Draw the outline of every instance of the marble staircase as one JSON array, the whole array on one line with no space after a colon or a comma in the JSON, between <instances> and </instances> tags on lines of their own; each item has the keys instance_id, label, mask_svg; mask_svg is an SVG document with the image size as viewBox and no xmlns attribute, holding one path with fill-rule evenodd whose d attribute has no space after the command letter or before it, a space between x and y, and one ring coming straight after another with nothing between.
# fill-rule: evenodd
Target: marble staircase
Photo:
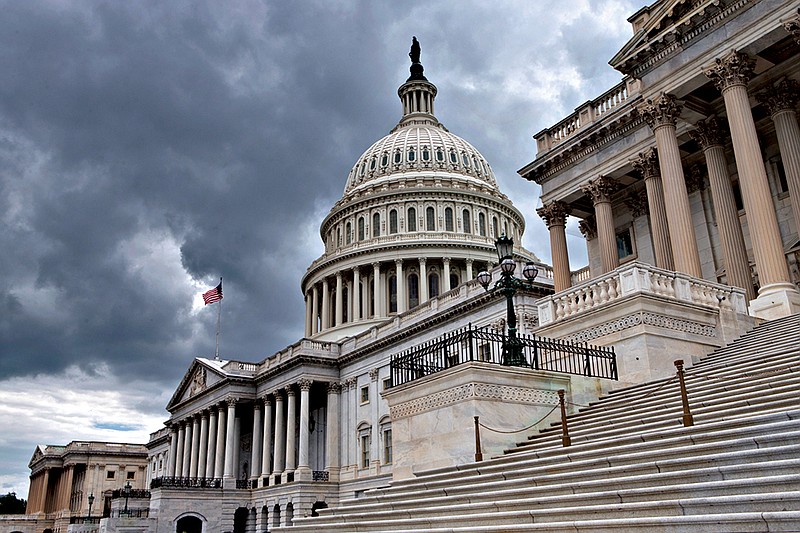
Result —
<instances>
[{"instance_id":1,"label":"marble staircase","mask_svg":"<svg viewBox=\"0 0 800 533\"><path fill-rule=\"evenodd\" d=\"M677 378L666 379L617 390L587 406L581 406L567 419L572 446L562 447L560 422L518 443L500 457L447 469L427 471L322 511L317 518L295 518L293 527L278 531L507 532L528 531L569 532L652 531L800 531L800 314L762 324L733 343L696 362L686 370L685 380L695 425L684 428Z\"/></svg>"}]
</instances>

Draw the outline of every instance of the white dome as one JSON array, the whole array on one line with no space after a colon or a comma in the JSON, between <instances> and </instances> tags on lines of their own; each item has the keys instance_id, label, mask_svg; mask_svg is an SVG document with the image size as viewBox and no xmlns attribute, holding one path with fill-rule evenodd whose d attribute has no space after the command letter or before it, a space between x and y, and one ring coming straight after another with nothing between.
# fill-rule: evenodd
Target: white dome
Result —
<instances>
[{"instance_id":1,"label":"white dome","mask_svg":"<svg viewBox=\"0 0 800 533\"><path fill-rule=\"evenodd\" d=\"M496 181L490 166L482 155L470 143L448 131L444 126L429 124L411 124L399 126L391 133L376 142L362 154L350 172L345 189L345 194L350 193L366 183L370 183L390 177L420 173L442 173L463 176L470 180L476 180L497 188Z\"/></svg>"}]
</instances>

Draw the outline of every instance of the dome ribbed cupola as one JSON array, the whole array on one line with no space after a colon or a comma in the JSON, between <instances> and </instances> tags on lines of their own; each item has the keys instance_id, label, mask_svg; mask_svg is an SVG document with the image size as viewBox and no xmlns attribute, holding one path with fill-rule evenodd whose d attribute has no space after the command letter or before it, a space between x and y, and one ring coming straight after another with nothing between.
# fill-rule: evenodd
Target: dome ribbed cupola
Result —
<instances>
[{"instance_id":1,"label":"dome ribbed cupola","mask_svg":"<svg viewBox=\"0 0 800 533\"><path fill-rule=\"evenodd\" d=\"M325 245L325 253L310 266L302 281L302 289L306 299L306 337L332 340L356 334L389 317L412 309L473 279L476 273L497 261L493 242L503 233L520 243L525 224L522 215L500 191L488 162L470 143L448 131L434 115L437 87L425 78L421 62L419 41L412 40L410 76L397 90L402 106L402 117L390 133L370 146L358 159L348 175L343 196L333 207L321 224L320 232ZM531 253L519 247L515 250L522 260L536 260Z\"/></svg>"}]
</instances>

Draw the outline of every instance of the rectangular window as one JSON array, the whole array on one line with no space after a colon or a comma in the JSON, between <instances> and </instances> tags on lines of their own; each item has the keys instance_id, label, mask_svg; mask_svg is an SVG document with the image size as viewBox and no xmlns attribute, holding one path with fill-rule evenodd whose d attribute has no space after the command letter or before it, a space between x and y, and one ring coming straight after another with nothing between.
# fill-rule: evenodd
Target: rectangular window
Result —
<instances>
[{"instance_id":1,"label":"rectangular window","mask_svg":"<svg viewBox=\"0 0 800 533\"><path fill-rule=\"evenodd\" d=\"M369 433L360 435L361 451L361 468L368 468L370 464L370 455L371 439Z\"/></svg>"},{"instance_id":2,"label":"rectangular window","mask_svg":"<svg viewBox=\"0 0 800 533\"><path fill-rule=\"evenodd\" d=\"M384 429L383 434L383 442L384 446L383 463L388 464L392 463L393 454L392 451L392 429Z\"/></svg>"},{"instance_id":3,"label":"rectangular window","mask_svg":"<svg viewBox=\"0 0 800 533\"><path fill-rule=\"evenodd\" d=\"M135 478L135 472L131 471L127 471L129 472L126 472L126 479L129 480L134 480Z\"/></svg>"},{"instance_id":4,"label":"rectangular window","mask_svg":"<svg viewBox=\"0 0 800 533\"><path fill-rule=\"evenodd\" d=\"M369 386L365 386L361 387L360 392L361 403L364 404L369 402Z\"/></svg>"},{"instance_id":5,"label":"rectangular window","mask_svg":"<svg viewBox=\"0 0 800 533\"><path fill-rule=\"evenodd\" d=\"M106 474L106 479L113 480L111 479L115 479L115 472L112 470L108 470Z\"/></svg>"},{"instance_id":6,"label":"rectangular window","mask_svg":"<svg viewBox=\"0 0 800 533\"><path fill-rule=\"evenodd\" d=\"M385 378L383 381L383 390L386 390L391 387L391 378Z\"/></svg>"},{"instance_id":7,"label":"rectangular window","mask_svg":"<svg viewBox=\"0 0 800 533\"><path fill-rule=\"evenodd\" d=\"M632 238L630 228L628 228L616 234L616 240L618 253L618 257L622 259L626 258L634 254Z\"/></svg>"},{"instance_id":8,"label":"rectangular window","mask_svg":"<svg viewBox=\"0 0 800 533\"><path fill-rule=\"evenodd\" d=\"M484 362L491 362L491 348L488 343L478 346L478 360Z\"/></svg>"}]
</instances>

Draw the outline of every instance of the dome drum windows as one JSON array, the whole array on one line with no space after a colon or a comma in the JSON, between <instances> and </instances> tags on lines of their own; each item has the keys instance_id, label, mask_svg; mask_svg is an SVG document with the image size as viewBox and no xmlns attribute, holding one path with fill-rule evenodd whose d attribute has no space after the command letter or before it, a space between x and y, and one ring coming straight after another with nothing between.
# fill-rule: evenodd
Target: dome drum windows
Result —
<instances>
[{"instance_id":1,"label":"dome drum windows","mask_svg":"<svg viewBox=\"0 0 800 533\"><path fill-rule=\"evenodd\" d=\"M393 209L389 212L389 233L394 234L398 233L398 215L397 210Z\"/></svg>"},{"instance_id":2,"label":"dome drum windows","mask_svg":"<svg viewBox=\"0 0 800 533\"><path fill-rule=\"evenodd\" d=\"M365 222L364 217L360 217L359 216L357 229L358 233L358 240L362 242L365 238Z\"/></svg>"},{"instance_id":3,"label":"dome drum windows","mask_svg":"<svg viewBox=\"0 0 800 533\"><path fill-rule=\"evenodd\" d=\"M431 206L426 207L426 231L436 231L435 222L435 209Z\"/></svg>"},{"instance_id":4,"label":"dome drum windows","mask_svg":"<svg viewBox=\"0 0 800 533\"><path fill-rule=\"evenodd\" d=\"M395 165L399 165L401 163L402 159L402 154L399 148L395 150L394 155L394 163Z\"/></svg>"},{"instance_id":5,"label":"dome drum windows","mask_svg":"<svg viewBox=\"0 0 800 533\"><path fill-rule=\"evenodd\" d=\"M471 218L470 213L468 209L464 209L462 213L463 227L463 232L466 234L471 234Z\"/></svg>"},{"instance_id":6,"label":"dome drum windows","mask_svg":"<svg viewBox=\"0 0 800 533\"><path fill-rule=\"evenodd\" d=\"M407 231L411 232L417 230L416 211L415 207L410 207L407 211Z\"/></svg>"},{"instance_id":7,"label":"dome drum windows","mask_svg":"<svg viewBox=\"0 0 800 533\"><path fill-rule=\"evenodd\" d=\"M448 207L445 210L445 231L453 232L454 230L453 212L452 208Z\"/></svg>"},{"instance_id":8,"label":"dome drum windows","mask_svg":"<svg viewBox=\"0 0 800 533\"><path fill-rule=\"evenodd\" d=\"M426 145L422 147L422 160L428 162L426 161L430 161L430 151L427 145Z\"/></svg>"},{"instance_id":9,"label":"dome drum windows","mask_svg":"<svg viewBox=\"0 0 800 533\"><path fill-rule=\"evenodd\" d=\"M410 149L409 147L407 154L407 158L408 162L414 162L416 159L416 155L415 151L413 147L411 147Z\"/></svg>"},{"instance_id":10,"label":"dome drum windows","mask_svg":"<svg viewBox=\"0 0 800 533\"><path fill-rule=\"evenodd\" d=\"M389 156L388 152L383 152L382 156L381 157L381 168L384 168L388 166L389 160Z\"/></svg>"},{"instance_id":11,"label":"dome drum windows","mask_svg":"<svg viewBox=\"0 0 800 533\"><path fill-rule=\"evenodd\" d=\"M376 238L380 236L380 214L376 212L372 217L372 238Z\"/></svg>"}]
</instances>

